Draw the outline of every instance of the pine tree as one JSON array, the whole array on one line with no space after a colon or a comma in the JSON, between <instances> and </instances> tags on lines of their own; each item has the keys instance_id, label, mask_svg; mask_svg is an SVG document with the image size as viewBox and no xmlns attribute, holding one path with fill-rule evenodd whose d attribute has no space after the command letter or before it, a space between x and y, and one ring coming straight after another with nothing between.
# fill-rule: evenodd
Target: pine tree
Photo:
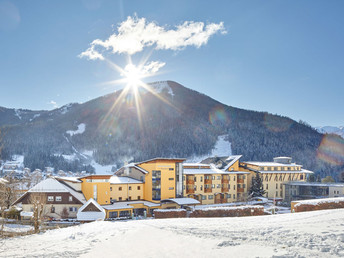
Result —
<instances>
[{"instance_id":1,"label":"pine tree","mask_svg":"<svg viewBox=\"0 0 344 258\"><path fill-rule=\"evenodd\" d=\"M263 186L261 178L258 173L257 172L255 177L252 177L252 182L249 194L250 194L251 197L262 197L266 192L263 188Z\"/></svg>"}]
</instances>

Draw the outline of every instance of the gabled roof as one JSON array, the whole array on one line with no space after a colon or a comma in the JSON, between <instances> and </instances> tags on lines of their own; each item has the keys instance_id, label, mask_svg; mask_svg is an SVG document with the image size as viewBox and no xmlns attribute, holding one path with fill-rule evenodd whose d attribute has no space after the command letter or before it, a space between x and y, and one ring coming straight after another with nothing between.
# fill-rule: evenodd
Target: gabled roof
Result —
<instances>
[{"instance_id":1,"label":"gabled roof","mask_svg":"<svg viewBox=\"0 0 344 258\"><path fill-rule=\"evenodd\" d=\"M82 203L83 203L87 202L83 194L79 192L78 192L64 184L60 182L54 178L47 178L36 185L30 189L14 202L14 204L20 202L24 196L25 196L29 193L62 193L64 192L69 193L78 200Z\"/></svg>"},{"instance_id":2,"label":"gabled roof","mask_svg":"<svg viewBox=\"0 0 344 258\"><path fill-rule=\"evenodd\" d=\"M61 180L75 183L79 183L83 182L78 178L80 177L63 177L55 176L57 177L53 177L57 179L57 180Z\"/></svg>"},{"instance_id":3,"label":"gabled roof","mask_svg":"<svg viewBox=\"0 0 344 258\"><path fill-rule=\"evenodd\" d=\"M233 156L229 156L226 160L226 162L229 162L224 169L225 170L226 170L231 166L243 156L241 155L231 155Z\"/></svg>"},{"instance_id":4,"label":"gabled roof","mask_svg":"<svg viewBox=\"0 0 344 258\"><path fill-rule=\"evenodd\" d=\"M106 215L106 213L103 207L102 207L92 198L90 198L83 206L79 208L77 215L77 220L82 221L92 221L100 219L104 220ZM100 211L83 211L90 205L94 206Z\"/></svg>"}]
</instances>

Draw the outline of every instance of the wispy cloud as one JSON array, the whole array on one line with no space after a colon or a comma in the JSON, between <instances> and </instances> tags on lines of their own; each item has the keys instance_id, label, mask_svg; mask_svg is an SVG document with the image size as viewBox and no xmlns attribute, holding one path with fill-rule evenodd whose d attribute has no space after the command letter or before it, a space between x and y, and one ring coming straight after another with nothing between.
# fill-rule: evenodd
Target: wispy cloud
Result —
<instances>
[{"instance_id":1,"label":"wispy cloud","mask_svg":"<svg viewBox=\"0 0 344 258\"><path fill-rule=\"evenodd\" d=\"M90 47L79 55L80 59L84 57L93 60L104 60L103 53L110 52L114 54L127 54L132 55L142 51L147 47L152 47L157 50L181 50L189 46L193 46L198 48L206 44L211 36L217 33L225 34L226 32L223 22L206 24L202 22L186 21L172 29L160 26L154 22L149 22L144 18L133 17L129 16L126 20L119 24L117 28L118 32L113 34L106 40L96 39L90 44Z\"/></svg>"}]
</instances>

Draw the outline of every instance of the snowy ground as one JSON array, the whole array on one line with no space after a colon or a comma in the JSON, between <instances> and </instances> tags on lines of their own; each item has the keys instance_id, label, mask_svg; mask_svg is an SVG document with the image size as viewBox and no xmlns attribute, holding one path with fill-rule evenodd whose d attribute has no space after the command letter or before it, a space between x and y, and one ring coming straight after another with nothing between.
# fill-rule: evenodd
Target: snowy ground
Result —
<instances>
[{"instance_id":1,"label":"snowy ground","mask_svg":"<svg viewBox=\"0 0 344 258\"><path fill-rule=\"evenodd\" d=\"M95 222L78 226L48 231L46 233L3 240L0 241L0 257L99 257L99 255L111 257L244 257L270 257L274 256L293 257L344 257L344 209L339 210L330 210L265 216L233 218L203 218L181 219L144 220L108 222Z\"/></svg>"},{"instance_id":2,"label":"snowy ground","mask_svg":"<svg viewBox=\"0 0 344 258\"><path fill-rule=\"evenodd\" d=\"M33 230L34 228L32 226L28 225L12 224L6 224L4 227L4 231L8 232L12 232L21 233Z\"/></svg>"}]
</instances>

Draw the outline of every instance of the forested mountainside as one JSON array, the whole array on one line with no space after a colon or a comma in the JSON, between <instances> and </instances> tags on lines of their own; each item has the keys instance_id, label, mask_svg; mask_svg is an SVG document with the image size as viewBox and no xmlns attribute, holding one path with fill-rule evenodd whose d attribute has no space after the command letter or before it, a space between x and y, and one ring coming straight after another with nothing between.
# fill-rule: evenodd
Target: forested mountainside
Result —
<instances>
[{"instance_id":1,"label":"forested mountainside","mask_svg":"<svg viewBox=\"0 0 344 258\"><path fill-rule=\"evenodd\" d=\"M140 107L136 108L134 94L129 94L121 98L122 90L81 104L72 104L50 111L21 111L18 118L18 110L2 109L7 111L0 114L2 146L2 158L7 159L14 154L25 155L24 164L32 169L50 166L65 170L93 170L89 165L91 159L102 165L114 164L119 166L126 162L143 160L158 157L187 157L210 154L219 136L227 134L227 139L231 144L233 154L243 154L243 160L271 161L274 156L291 156L295 162L303 164L305 168L315 171L323 175L336 175L343 170L344 156L337 153L338 148L344 150L344 143L333 136L325 136L304 123L300 123L285 117L259 112L245 110L225 105L205 95L187 88L175 82L170 81L151 84L154 94L143 89L139 89ZM333 137L328 140L324 146L324 137Z\"/></svg>"}]
</instances>

